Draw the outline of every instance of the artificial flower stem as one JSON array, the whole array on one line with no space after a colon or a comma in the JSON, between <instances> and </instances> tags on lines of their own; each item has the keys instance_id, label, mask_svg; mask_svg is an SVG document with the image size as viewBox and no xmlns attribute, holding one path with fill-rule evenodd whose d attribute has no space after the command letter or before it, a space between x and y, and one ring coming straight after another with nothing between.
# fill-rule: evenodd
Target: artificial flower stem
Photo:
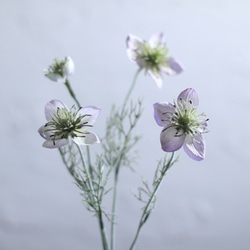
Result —
<instances>
[{"instance_id":1,"label":"artificial flower stem","mask_svg":"<svg viewBox=\"0 0 250 250\"><path fill-rule=\"evenodd\" d=\"M167 165L168 167L163 170L165 171L161 173L161 176L159 180L155 186L155 187L144 209L141 217L140 220L136 234L132 243L130 247L130 250L133 250L134 247L139 235L140 231L142 227L146 221L145 222L146 216L150 215L148 213L148 211L149 207L160 185L166 173L169 168L170 167L171 167L173 163L172 162L174 156L174 152L173 152L169 160Z\"/></svg>"},{"instance_id":2,"label":"artificial flower stem","mask_svg":"<svg viewBox=\"0 0 250 250\"><path fill-rule=\"evenodd\" d=\"M66 86L72 98L73 98L76 103L79 109L81 106L74 93L70 85L70 83L67 77L65 81L65 86Z\"/></svg>"},{"instance_id":3,"label":"artificial flower stem","mask_svg":"<svg viewBox=\"0 0 250 250\"><path fill-rule=\"evenodd\" d=\"M114 248L115 224L115 220L116 206L117 190L118 177L120 166L121 161L123 157L123 154L121 154L119 158L119 162L117 163L115 171L114 186L113 196L112 211L111 229L111 250L112 250L116 249Z\"/></svg>"},{"instance_id":4,"label":"artificial flower stem","mask_svg":"<svg viewBox=\"0 0 250 250\"><path fill-rule=\"evenodd\" d=\"M84 170L86 174L86 177L89 183L90 190L92 195L92 197L98 206L98 218L101 234L102 240L103 250L109 250L108 242L107 239L106 234L102 217L102 210L100 206L99 201L97 200L93 186L93 182L92 179L89 174L88 169L86 166L85 160L81 149L79 145L77 144L75 144L77 147L80 154L80 156Z\"/></svg>"},{"instance_id":5,"label":"artificial flower stem","mask_svg":"<svg viewBox=\"0 0 250 250\"><path fill-rule=\"evenodd\" d=\"M126 96L123 104L122 109L121 115L123 115L125 110L126 105L131 94L134 88L137 78L139 74L142 69L143 68L139 68L136 73L133 80L132 84Z\"/></svg>"},{"instance_id":6,"label":"artificial flower stem","mask_svg":"<svg viewBox=\"0 0 250 250\"><path fill-rule=\"evenodd\" d=\"M117 197L117 189L118 177L120 166L121 161L123 156L123 154L121 154L119 160L119 161L115 166L115 174L114 179L113 196L112 211L111 230L111 243L110 241L111 250L114 250L114 246L115 224L116 203ZM126 96L123 104L121 113L121 117L124 115L125 109L130 96L135 86L137 78L142 68L139 68L136 72L131 86Z\"/></svg>"}]
</instances>

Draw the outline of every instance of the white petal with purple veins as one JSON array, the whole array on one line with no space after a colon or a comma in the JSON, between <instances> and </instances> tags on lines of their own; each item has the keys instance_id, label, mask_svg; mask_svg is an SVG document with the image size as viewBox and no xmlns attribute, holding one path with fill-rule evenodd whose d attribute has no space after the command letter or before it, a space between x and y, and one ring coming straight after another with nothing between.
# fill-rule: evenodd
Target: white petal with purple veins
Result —
<instances>
[{"instance_id":1,"label":"white petal with purple veins","mask_svg":"<svg viewBox=\"0 0 250 250\"><path fill-rule=\"evenodd\" d=\"M166 66L163 69L166 74L170 75L174 75L179 74L184 70L182 65L176 60L172 58L171 58L166 62Z\"/></svg>"},{"instance_id":2,"label":"white petal with purple veins","mask_svg":"<svg viewBox=\"0 0 250 250\"><path fill-rule=\"evenodd\" d=\"M192 105L197 107L199 104L199 98L197 92L192 88L188 88L186 89L180 93L177 99L179 101L183 100L187 102L192 104Z\"/></svg>"},{"instance_id":3,"label":"white petal with purple veins","mask_svg":"<svg viewBox=\"0 0 250 250\"><path fill-rule=\"evenodd\" d=\"M66 105L60 101L58 100L53 100L49 102L48 102L45 107L45 116L47 120L47 121L51 121L51 120L54 116L54 114L56 114L58 108L64 108L68 109Z\"/></svg>"},{"instance_id":4,"label":"white petal with purple veins","mask_svg":"<svg viewBox=\"0 0 250 250\"><path fill-rule=\"evenodd\" d=\"M155 103L153 106L153 112L156 123L160 126L165 126L169 124L170 123L170 119L173 115L175 111L175 106L167 102L158 102L160 103Z\"/></svg>"},{"instance_id":5,"label":"white petal with purple veins","mask_svg":"<svg viewBox=\"0 0 250 250\"><path fill-rule=\"evenodd\" d=\"M80 145L90 145L96 143L100 143L100 141L97 135L91 131L81 131L83 132L78 134L80 135L71 139L77 144Z\"/></svg>"},{"instance_id":6,"label":"white petal with purple veins","mask_svg":"<svg viewBox=\"0 0 250 250\"><path fill-rule=\"evenodd\" d=\"M87 123L87 125L93 125L99 116L101 112L101 109L97 107L93 106L87 106L85 107L84 107L79 110L79 114L82 115L87 115L83 118L82 119L82 124Z\"/></svg>"},{"instance_id":7,"label":"white petal with purple veins","mask_svg":"<svg viewBox=\"0 0 250 250\"><path fill-rule=\"evenodd\" d=\"M199 161L203 160L205 157L205 141L203 135L199 134L192 136L191 135L187 135L184 143L183 147L186 153L193 159Z\"/></svg>"},{"instance_id":8,"label":"white petal with purple veins","mask_svg":"<svg viewBox=\"0 0 250 250\"><path fill-rule=\"evenodd\" d=\"M175 125L169 124L163 129L161 133L160 138L162 149L166 152L172 152L176 151L181 148L185 140L186 135L181 131L178 132Z\"/></svg>"},{"instance_id":9,"label":"white petal with purple veins","mask_svg":"<svg viewBox=\"0 0 250 250\"><path fill-rule=\"evenodd\" d=\"M48 148L57 148L67 145L69 141L67 140L69 139L60 139L56 140L47 140L43 143L43 147Z\"/></svg>"}]
</instances>

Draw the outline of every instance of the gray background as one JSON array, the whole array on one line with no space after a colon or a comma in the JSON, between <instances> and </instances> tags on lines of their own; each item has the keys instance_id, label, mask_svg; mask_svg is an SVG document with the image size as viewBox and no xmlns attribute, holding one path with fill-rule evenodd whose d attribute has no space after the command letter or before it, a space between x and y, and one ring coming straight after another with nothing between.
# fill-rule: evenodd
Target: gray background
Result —
<instances>
[{"instance_id":1,"label":"gray background","mask_svg":"<svg viewBox=\"0 0 250 250\"><path fill-rule=\"evenodd\" d=\"M142 205L132 195L140 184L141 176L151 181L156 163L164 154L160 149L159 136L161 128L156 125L152 115L152 103L159 101L172 101L185 88L194 87L200 96L200 111L205 112L210 119L209 125L210 133L206 134L207 154L205 161L196 163L180 149L180 160L169 172L159 190L156 209L142 230L136 249L206 250L217 249L223 250L250 249L249 235L250 231L249 166L249 132L250 34L250 2L246 0L189 0L166 0L142 1L129 0L87 1L73 0L69 1L1 0L0 5L0 56L1 87L0 96L1 132L0 147L1 157L0 180L0 249L7 250L101 249L101 243L97 220L83 207L78 190L61 161L58 151L41 148L43 140L36 131L45 122L44 105L52 99L60 99L70 107L73 103L63 84L52 82L45 78L42 72L56 56L63 58L68 55L72 57L76 65L76 71L70 80L82 105L98 105L103 111L93 131L103 137L106 118L113 103L121 105L137 67L130 62L126 55L125 39L129 32L147 40L153 32L163 31L166 35L166 41L171 54L185 65L186 71L177 77L164 77L163 89L159 90L151 78L140 75L132 98L144 97L144 112L136 132L144 136L137 147L139 155L135 174L126 168L122 169L118 188L117 249L128 249L136 230ZM100 150L100 145L93 145L91 151ZM110 195L105 201L106 208L110 206Z\"/></svg>"}]
</instances>

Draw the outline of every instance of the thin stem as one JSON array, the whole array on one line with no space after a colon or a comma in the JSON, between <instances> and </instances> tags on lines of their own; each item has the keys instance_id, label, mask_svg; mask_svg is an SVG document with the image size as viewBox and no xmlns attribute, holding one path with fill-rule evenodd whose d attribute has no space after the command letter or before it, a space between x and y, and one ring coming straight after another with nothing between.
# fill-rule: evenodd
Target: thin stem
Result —
<instances>
[{"instance_id":1,"label":"thin stem","mask_svg":"<svg viewBox=\"0 0 250 250\"><path fill-rule=\"evenodd\" d=\"M104 226L102 215L102 210L100 206L99 201L97 200L95 192L93 186L92 179L91 179L89 174L88 169L86 166L86 165L82 151L79 145L76 144L77 147L80 154L81 159L84 170L85 171L87 180L88 180L90 189L92 196L93 199L98 206L98 212L97 210L98 216L99 225L100 227L102 240L103 250L108 250L109 248L108 243Z\"/></svg>"},{"instance_id":2,"label":"thin stem","mask_svg":"<svg viewBox=\"0 0 250 250\"><path fill-rule=\"evenodd\" d=\"M72 98L73 98L76 103L79 109L81 106L74 93L72 88L71 88L69 80L66 78L65 82L65 86L66 86Z\"/></svg>"},{"instance_id":3,"label":"thin stem","mask_svg":"<svg viewBox=\"0 0 250 250\"><path fill-rule=\"evenodd\" d=\"M112 212L111 229L111 250L115 249L114 243L115 233L115 218L116 208L117 190L118 176L121 162L123 157L123 154L121 154L119 158L119 160L116 166L115 172L114 183L113 201L112 206Z\"/></svg>"},{"instance_id":4,"label":"thin stem","mask_svg":"<svg viewBox=\"0 0 250 250\"><path fill-rule=\"evenodd\" d=\"M88 145L86 148L87 153L88 165L90 176L92 179L94 178L93 173L93 171L90 159L91 159L90 154L90 150Z\"/></svg>"},{"instance_id":5,"label":"thin stem","mask_svg":"<svg viewBox=\"0 0 250 250\"><path fill-rule=\"evenodd\" d=\"M134 88L137 78L139 74L142 69L143 68L139 68L136 73L133 80L132 84L125 98L122 108L121 116L124 114L125 108L129 98Z\"/></svg>"},{"instance_id":6,"label":"thin stem","mask_svg":"<svg viewBox=\"0 0 250 250\"><path fill-rule=\"evenodd\" d=\"M148 210L155 195L162 181L164 176L165 176L167 170L171 167L173 163L172 162L174 156L174 152L173 152L170 158L166 167L162 173L160 178L157 182L155 186L154 190L151 195L147 203L147 204L144 209L140 219L136 234L130 248L130 250L133 250L134 247L139 235L140 231L142 227L146 221L145 219L147 219L146 216L148 216Z\"/></svg>"},{"instance_id":7,"label":"thin stem","mask_svg":"<svg viewBox=\"0 0 250 250\"><path fill-rule=\"evenodd\" d=\"M115 248L114 244L115 228L115 221L116 209L117 193L117 189L118 177L120 166L123 156L123 152L122 152L119 158L119 160L115 167L114 185L113 190L113 196L112 211L111 230L111 242L110 247L111 245L111 250L114 250ZM139 68L135 74L132 84L126 96L122 107L121 116L122 117L125 111L126 106L130 96L134 88L139 74L142 69L143 68ZM127 141L123 142L126 143L126 142ZM124 150L124 147L123 148Z\"/></svg>"}]
</instances>

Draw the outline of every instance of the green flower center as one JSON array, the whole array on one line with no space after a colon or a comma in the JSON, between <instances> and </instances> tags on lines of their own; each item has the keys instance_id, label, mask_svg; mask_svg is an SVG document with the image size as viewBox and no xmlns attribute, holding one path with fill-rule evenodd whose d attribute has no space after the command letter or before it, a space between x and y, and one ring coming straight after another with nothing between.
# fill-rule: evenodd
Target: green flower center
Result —
<instances>
[{"instance_id":1,"label":"green flower center","mask_svg":"<svg viewBox=\"0 0 250 250\"><path fill-rule=\"evenodd\" d=\"M145 43L145 46L141 49L141 53L139 57L145 62L145 68L157 71L158 72L160 71L160 67L166 64L167 58L168 49L166 47L159 43L156 47L150 47L152 46L148 43Z\"/></svg>"},{"instance_id":2,"label":"green flower center","mask_svg":"<svg viewBox=\"0 0 250 250\"><path fill-rule=\"evenodd\" d=\"M183 100L179 101L178 101L177 105L175 105L176 109L171 121L172 124L176 125L177 132L181 131L185 134L191 134L193 135L199 133L203 133L207 131L206 122L209 120L204 118L205 114L204 113L200 114L197 113L197 107L193 105L191 101L187 102Z\"/></svg>"},{"instance_id":3,"label":"green flower center","mask_svg":"<svg viewBox=\"0 0 250 250\"><path fill-rule=\"evenodd\" d=\"M56 74L61 75L59 76L64 77L63 72L63 68L65 64L65 61L58 58L57 57L54 61L54 64L50 66L49 67L49 71Z\"/></svg>"},{"instance_id":4,"label":"green flower center","mask_svg":"<svg viewBox=\"0 0 250 250\"><path fill-rule=\"evenodd\" d=\"M81 128L85 126L92 127L92 125L88 125L87 122L83 122L82 119L87 116L92 116L87 114L83 115L79 115L79 111L81 108L77 110L74 106L69 110L65 108L58 108L51 121L46 124L47 128L49 129L45 131L50 131L51 133L50 137L53 139L60 139L67 138L70 136L73 138L79 136L79 133L82 133Z\"/></svg>"}]
</instances>

